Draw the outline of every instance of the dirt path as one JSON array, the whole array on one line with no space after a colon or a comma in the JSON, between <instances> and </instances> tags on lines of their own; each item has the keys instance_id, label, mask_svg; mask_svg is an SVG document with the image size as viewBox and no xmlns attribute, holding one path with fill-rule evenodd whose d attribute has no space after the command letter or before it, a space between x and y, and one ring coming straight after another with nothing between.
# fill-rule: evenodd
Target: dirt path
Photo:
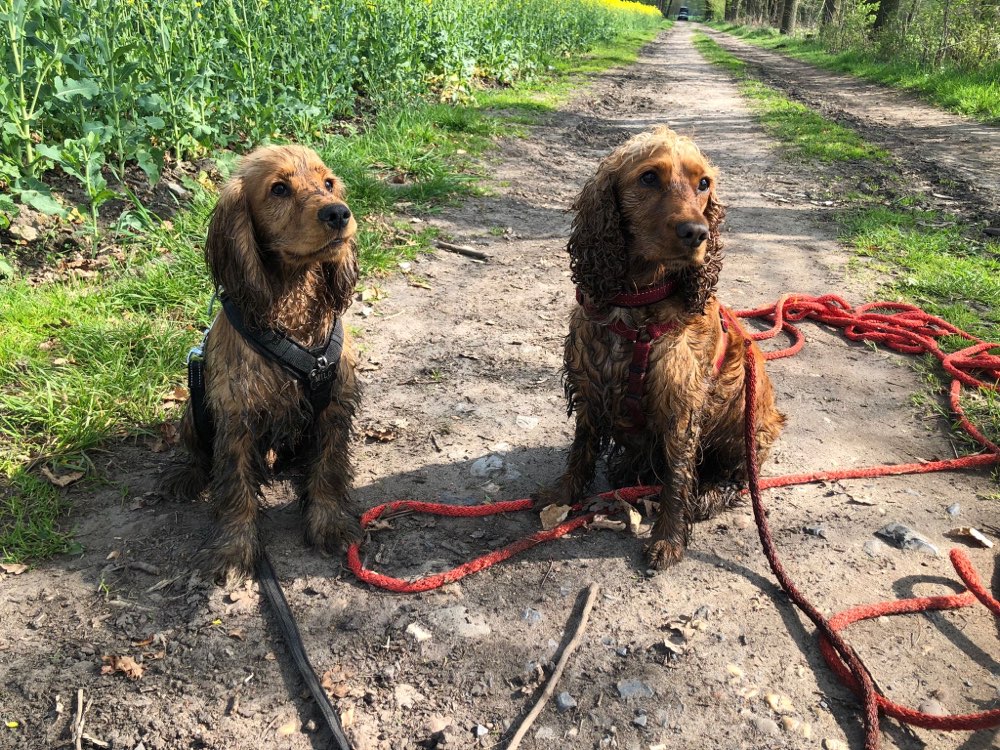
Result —
<instances>
[{"instance_id":1,"label":"dirt path","mask_svg":"<svg viewBox=\"0 0 1000 750\"><path fill-rule=\"evenodd\" d=\"M767 81L829 117L847 122L869 141L890 150L908 170L932 181L935 191L949 197L936 199L941 207L954 210L971 201L986 218L1000 223L1000 128L947 112L906 94L872 82L830 72L780 54L761 49L739 39L703 26L698 26L724 48L749 63Z\"/></svg>"},{"instance_id":2,"label":"dirt path","mask_svg":"<svg viewBox=\"0 0 1000 750\"><path fill-rule=\"evenodd\" d=\"M560 683L576 707L546 709L523 748L819 748L824 737L861 745L854 702L822 666L812 635L773 585L745 508L698 525L685 562L661 575L645 571L640 540L612 531L580 532L441 590L420 596L394 596L359 585L336 564L302 549L295 505L285 485L275 487L271 499L270 548L317 670L329 672L359 749L492 747L526 704L538 666L552 658L578 591L593 580L603 587L587 633ZM806 166L786 162L749 116L731 81L696 55L686 26L651 43L637 64L601 77L526 139L506 142L490 168L495 192L428 219L456 240L480 246L493 257L484 265L445 252L413 264L409 276L392 278L368 318L356 303L350 323L360 329L366 394L360 427L390 427L399 437L387 443L358 441L357 493L366 505L401 497L466 502L525 496L560 472L571 435L559 384L560 349L572 293L564 250L569 202L603 155L632 133L663 121L696 138L722 170L721 191L730 207L721 297L736 309L775 300L782 292L839 292L858 302L870 292L858 275L846 275L848 255L834 242L834 229L804 195L823 190ZM77 687L92 701L86 730L117 749L318 748L327 746L253 586L229 593L208 586L191 571L191 558L209 522L206 505L186 506L156 494L164 456L136 446L97 457L110 482L72 491L82 555L58 559L25 574L0 578L0 719L20 722L18 730L0 729L3 748L56 747L74 713ZM791 573L824 612L913 593L949 592L954 577L945 558L887 548L872 533L890 521L906 523L946 550L944 532L956 525L996 526L995 486L981 473L801 487L768 493L776 537ZM919 380L900 357L849 344L827 331L808 325L805 352L770 367L789 426L765 472L772 474L952 455L945 420L921 416L907 401ZM1000 684L995 625L979 609L857 626L851 636L888 694L911 704L934 701L955 712L996 706ZM366 545L370 564L401 577L450 566L537 529L537 518L527 513L477 523L403 516ZM913 733L886 721L886 748L986 749L1000 736ZM145 672L139 681L100 673L102 655L142 656ZM789 715L810 728L786 728L765 699L771 692L787 696ZM476 477L477 459L498 454L503 469ZM991 575L993 554L970 549L978 570ZM777 191L796 199L782 204L763 194ZM960 502L957 520L944 509Z\"/></svg>"}]
</instances>

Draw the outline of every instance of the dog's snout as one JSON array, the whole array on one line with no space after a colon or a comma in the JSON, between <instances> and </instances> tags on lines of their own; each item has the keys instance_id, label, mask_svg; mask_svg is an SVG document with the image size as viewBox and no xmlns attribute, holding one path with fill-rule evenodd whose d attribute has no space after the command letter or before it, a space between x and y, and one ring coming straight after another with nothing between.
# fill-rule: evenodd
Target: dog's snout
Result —
<instances>
[{"instance_id":1,"label":"dog's snout","mask_svg":"<svg viewBox=\"0 0 1000 750\"><path fill-rule=\"evenodd\" d=\"M322 222L327 223L332 229L341 229L348 226L351 216L351 212L347 205L340 203L334 203L323 206L318 213L318 219Z\"/></svg>"},{"instance_id":2,"label":"dog's snout","mask_svg":"<svg viewBox=\"0 0 1000 750\"><path fill-rule=\"evenodd\" d=\"M684 222L677 225L676 230L677 235L684 244L692 248L696 248L709 239L709 228L706 224L695 222Z\"/></svg>"}]
</instances>

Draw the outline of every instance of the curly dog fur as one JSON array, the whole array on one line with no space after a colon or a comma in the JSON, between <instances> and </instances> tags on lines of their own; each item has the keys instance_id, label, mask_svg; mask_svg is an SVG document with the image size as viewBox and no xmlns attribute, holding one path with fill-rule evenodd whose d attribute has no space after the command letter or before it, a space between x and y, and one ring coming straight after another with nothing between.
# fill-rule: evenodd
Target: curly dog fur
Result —
<instances>
[{"instance_id":1,"label":"curly dog fur","mask_svg":"<svg viewBox=\"0 0 1000 750\"><path fill-rule=\"evenodd\" d=\"M356 358L346 334L331 402L321 413L314 413L301 383L280 366L254 351L222 312L215 321L205 345L206 405L215 427L211 445L199 437L189 402L180 426L189 461L170 481L175 492L192 499L208 487L214 503L215 522L204 557L216 577L248 575L260 551L258 508L262 485L272 474L274 459L303 466L302 499L307 543L330 553L359 534L349 495L352 478L349 443L359 393L355 375ZM322 345L338 316L350 305L358 274L355 240L357 224L345 202L344 185L311 149L289 146L260 148L244 158L235 174L223 188L210 225L204 254L213 279L238 306L248 327L277 329L307 348Z\"/></svg>"},{"instance_id":2,"label":"curly dog fur","mask_svg":"<svg viewBox=\"0 0 1000 750\"><path fill-rule=\"evenodd\" d=\"M632 138L604 159L573 204L575 214L568 246L572 276L586 303L573 309L564 354L564 383L570 414L576 413L576 428L566 471L556 485L536 495L537 505L580 501L593 479L598 456L608 451L609 476L613 485L662 484L658 514L646 552L651 567L664 568L681 559L693 524L734 503L745 480L744 415L744 350L750 347L758 361L756 446L762 462L783 426L759 349L735 323L730 325L720 369L716 372L717 348L721 347L720 306L715 294L723 258L719 228L725 212L716 194L717 173L692 141L661 127ZM632 344L609 328L616 319L635 328L648 324L672 324L674 328L653 343L646 376L642 407L646 424L637 430L624 406ZM675 291L660 302L636 308L615 307L609 302L618 294L669 280L676 282Z\"/></svg>"}]
</instances>

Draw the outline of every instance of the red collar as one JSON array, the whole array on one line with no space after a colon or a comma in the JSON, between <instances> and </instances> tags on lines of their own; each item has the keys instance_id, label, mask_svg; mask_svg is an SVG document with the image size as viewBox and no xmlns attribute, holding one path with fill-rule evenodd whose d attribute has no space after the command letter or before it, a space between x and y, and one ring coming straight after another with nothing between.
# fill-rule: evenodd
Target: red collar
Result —
<instances>
[{"instance_id":1,"label":"red collar","mask_svg":"<svg viewBox=\"0 0 1000 750\"><path fill-rule=\"evenodd\" d=\"M661 282L643 287L634 291L628 291L622 292L609 299L606 304L613 307L624 307L629 308L640 307L657 303L667 298L677 290L678 282L674 277L669 277ZM594 306L586 303L583 291L577 286L576 295L576 300L590 311Z\"/></svg>"}]
</instances>

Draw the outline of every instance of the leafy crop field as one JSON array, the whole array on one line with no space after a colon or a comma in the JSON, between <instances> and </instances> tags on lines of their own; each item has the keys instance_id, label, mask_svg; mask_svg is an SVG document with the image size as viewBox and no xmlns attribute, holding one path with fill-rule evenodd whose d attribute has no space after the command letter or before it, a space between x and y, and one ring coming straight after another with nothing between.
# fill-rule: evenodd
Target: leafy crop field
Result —
<instances>
[{"instance_id":1,"label":"leafy crop field","mask_svg":"<svg viewBox=\"0 0 1000 750\"><path fill-rule=\"evenodd\" d=\"M617 0L173 0L0 0L0 119L0 176L17 199L47 213L62 211L41 177L54 166L80 181L94 216L100 204L115 196L104 172L122 173L125 163L135 162L154 180L167 158L184 159L214 147L320 134L337 118L352 118L364 111L384 110L430 92L448 102L467 98L476 79L507 83L535 74L556 58L662 22L662 15L652 6ZM16 211L8 197L0 211Z\"/></svg>"}]
</instances>

